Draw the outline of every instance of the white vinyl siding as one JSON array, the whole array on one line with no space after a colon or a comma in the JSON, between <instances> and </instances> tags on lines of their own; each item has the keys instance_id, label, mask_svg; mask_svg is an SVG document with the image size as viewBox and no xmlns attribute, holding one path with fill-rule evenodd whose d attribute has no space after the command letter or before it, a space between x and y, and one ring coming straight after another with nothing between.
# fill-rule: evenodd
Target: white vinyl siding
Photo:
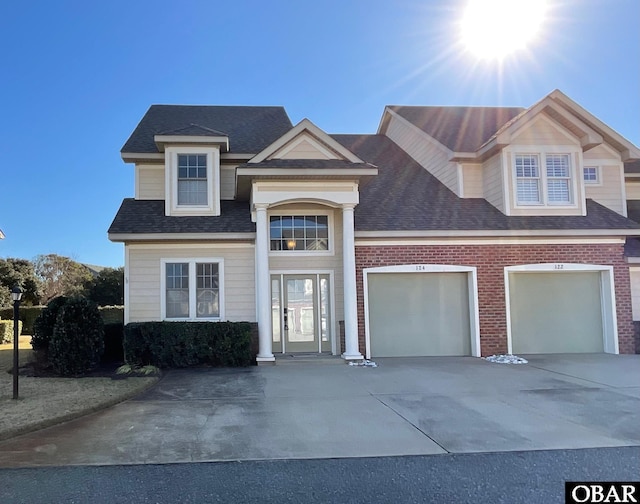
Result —
<instances>
[{"instance_id":1,"label":"white vinyl siding","mask_svg":"<svg viewBox=\"0 0 640 504\"><path fill-rule=\"evenodd\" d=\"M220 200L235 200L235 170L238 165L222 165L220 175Z\"/></svg>"},{"instance_id":2,"label":"white vinyl siding","mask_svg":"<svg viewBox=\"0 0 640 504\"><path fill-rule=\"evenodd\" d=\"M438 145L424 133L402 119L392 115L385 134L422 166L431 173L447 187L459 196L458 172L456 163L449 162L449 156L445 148Z\"/></svg>"},{"instance_id":3,"label":"white vinyl siding","mask_svg":"<svg viewBox=\"0 0 640 504\"><path fill-rule=\"evenodd\" d=\"M640 179L632 179L630 180L626 180L625 184L625 188L626 198L629 200L640 200ZM592 189L587 187L587 195L591 193ZM594 196L586 196L595 198Z\"/></svg>"},{"instance_id":4,"label":"white vinyl siding","mask_svg":"<svg viewBox=\"0 0 640 504\"><path fill-rule=\"evenodd\" d=\"M482 165L476 164L462 164L463 188L463 198L484 198L483 181L483 170Z\"/></svg>"},{"instance_id":5,"label":"white vinyl siding","mask_svg":"<svg viewBox=\"0 0 640 504\"><path fill-rule=\"evenodd\" d=\"M137 165L135 169L136 185L136 199L143 200L163 200L165 197L164 174L164 165Z\"/></svg>"},{"instance_id":6,"label":"white vinyl siding","mask_svg":"<svg viewBox=\"0 0 640 504\"><path fill-rule=\"evenodd\" d=\"M525 126L519 131L514 134L511 139L511 144L526 145L532 146L541 145L570 145L572 144L579 145L577 138L556 123L543 115L538 115L531 123Z\"/></svg>"},{"instance_id":7,"label":"white vinyl siding","mask_svg":"<svg viewBox=\"0 0 640 504\"><path fill-rule=\"evenodd\" d=\"M483 190L485 199L495 207L504 212L505 207L504 198L502 166L501 155L497 154L483 163Z\"/></svg>"},{"instance_id":8,"label":"white vinyl siding","mask_svg":"<svg viewBox=\"0 0 640 504\"><path fill-rule=\"evenodd\" d=\"M178 247L149 245L129 245L128 283L129 295L129 322L161 320L161 260L168 262L188 262L192 259L209 257L223 259L224 265L224 282L222 295L224 299L224 319L232 321L255 321L255 278L254 265L255 253L253 245L234 246L222 244L218 245L199 245Z\"/></svg>"}]
</instances>

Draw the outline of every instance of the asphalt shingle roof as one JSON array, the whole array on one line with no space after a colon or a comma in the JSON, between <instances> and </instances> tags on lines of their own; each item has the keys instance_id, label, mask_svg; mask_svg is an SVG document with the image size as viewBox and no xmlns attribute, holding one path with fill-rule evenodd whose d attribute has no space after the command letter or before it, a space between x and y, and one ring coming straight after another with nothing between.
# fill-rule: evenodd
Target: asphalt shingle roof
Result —
<instances>
[{"instance_id":1,"label":"asphalt shingle roof","mask_svg":"<svg viewBox=\"0 0 640 504\"><path fill-rule=\"evenodd\" d=\"M488 140L505 124L525 110L519 107L440 107L418 106L389 106L389 108L451 150L458 152L474 152Z\"/></svg>"},{"instance_id":2,"label":"asphalt shingle roof","mask_svg":"<svg viewBox=\"0 0 640 504\"><path fill-rule=\"evenodd\" d=\"M186 233L251 233L255 231L255 224L251 222L249 203L245 201L221 201L221 216L165 216L165 200L136 200L132 198L126 198L123 202L115 218L108 231L109 234Z\"/></svg>"},{"instance_id":3,"label":"asphalt shingle roof","mask_svg":"<svg viewBox=\"0 0 640 504\"><path fill-rule=\"evenodd\" d=\"M355 208L355 225L357 231L432 230L513 230L612 229L639 229L640 225L591 200L587 200L587 216L537 216L525 217L507 216L482 198L459 198L430 174L387 137L380 135L333 135L335 139L362 159L378 167L378 175L360 187L360 204Z\"/></svg>"},{"instance_id":4,"label":"asphalt shingle roof","mask_svg":"<svg viewBox=\"0 0 640 504\"><path fill-rule=\"evenodd\" d=\"M152 105L146 113L121 150L124 153L159 153L153 137L159 134L188 134L205 135L206 130L212 130L212 136L221 131L229 137L230 152L243 153L257 153L291 129L292 124L283 107L234 106L196 106L174 105Z\"/></svg>"},{"instance_id":5,"label":"asphalt shingle roof","mask_svg":"<svg viewBox=\"0 0 640 504\"><path fill-rule=\"evenodd\" d=\"M630 173L635 174L640 173L640 160L635 160L637 161L632 161L624 163L624 169L625 173Z\"/></svg>"}]
</instances>

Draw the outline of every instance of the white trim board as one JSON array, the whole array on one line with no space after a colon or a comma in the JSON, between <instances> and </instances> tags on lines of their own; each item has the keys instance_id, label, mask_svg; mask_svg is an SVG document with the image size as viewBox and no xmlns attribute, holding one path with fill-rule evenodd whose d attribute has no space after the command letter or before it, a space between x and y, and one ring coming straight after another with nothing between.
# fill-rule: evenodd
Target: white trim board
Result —
<instances>
[{"instance_id":1,"label":"white trim board","mask_svg":"<svg viewBox=\"0 0 640 504\"><path fill-rule=\"evenodd\" d=\"M399 265L380 267L367 268L363 269L364 318L366 358L371 359L369 316L369 305L368 274L416 273L419 274L430 273L468 273L469 299L469 307L471 356L480 357L481 353L480 340L479 306L478 301L477 267L433 264L408 264L406 265Z\"/></svg>"}]
</instances>

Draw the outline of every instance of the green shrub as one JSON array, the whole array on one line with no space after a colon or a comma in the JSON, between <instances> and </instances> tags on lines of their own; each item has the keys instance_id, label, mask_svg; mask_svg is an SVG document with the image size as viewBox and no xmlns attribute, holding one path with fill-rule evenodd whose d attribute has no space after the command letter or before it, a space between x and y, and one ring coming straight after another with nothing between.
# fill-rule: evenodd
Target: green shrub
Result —
<instances>
[{"instance_id":1,"label":"green shrub","mask_svg":"<svg viewBox=\"0 0 640 504\"><path fill-rule=\"evenodd\" d=\"M122 324L124 323L124 306L100 306L99 310L105 324L119 323Z\"/></svg>"},{"instance_id":2,"label":"green shrub","mask_svg":"<svg viewBox=\"0 0 640 504\"><path fill-rule=\"evenodd\" d=\"M124 358L123 344L124 326L122 323L104 323L104 352L102 356L101 362L105 363L110 362L122 362Z\"/></svg>"},{"instance_id":3,"label":"green shrub","mask_svg":"<svg viewBox=\"0 0 640 504\"><path fill-rule=\"evenodd\" d=\"M62 376L70 376L79 374L94 368L99 362L104 350L104 333L103 322L97 307L94 303L83 298L71 298L60 309L58 313L49 345L49 360L55 371Z\"/></svg>"},{"instance_id":4,"label":"green shrub","mask_svg":"<svg viewBox=\"0 0 640 504\"><path fill-rule=\"evenodd\" d=\"M63 305L67 302L68 298L63 296L52 299L36 319L34 323L34 329L31 343L34 350L45 354L48 350L50 342L54 329L58 314Z\"/></svg>"},{"instance_id":5,"label":"green shrub","mask_svg":"<svg viewBox=\"0 0 640 504\"><path fill-rule=\"evenodd\" d=\"M247 322L141 322L126 324L124 336L124 349L125 361L129 364L136 366L152 365L162 368L178 368L202 365L227 366L246 366L252 363L251 343L253 330L252 324Z\"/></svg>"},{"instance_id":6,"label":"green shrub","mask_svg":"<svg viewBox=\"0 0 640 504\"><path fill-rule=\"evenodd\" d=\"M14 328L14 324L13 320L0 320L0 344L13 343ZM21 334L22 326L22 321L18 321L19 334Z\"/></svg>"},{"instance_id":7,"label":"green shrub","mask_svg":"<svg viewBox=\"0 0 640 504\"><path fill-rule=\"evenodd\" d=\"M41 306L22 306L21 304L19 311L19 318L22 322L22 334L34 335L34 323L37 318L45 307ZM13 320L13 307L7 308L0 308L0 319Z\"/></svg>"}]
</instances>

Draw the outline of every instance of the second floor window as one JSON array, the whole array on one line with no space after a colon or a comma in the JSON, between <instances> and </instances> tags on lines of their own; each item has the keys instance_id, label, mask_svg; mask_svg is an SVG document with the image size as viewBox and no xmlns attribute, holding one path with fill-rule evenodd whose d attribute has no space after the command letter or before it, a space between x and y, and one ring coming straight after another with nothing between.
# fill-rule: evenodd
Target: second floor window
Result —
<instances>
[{"instance_id":1,"label":"second floor window","mask_svg":"<svg viewBox=\"0 0 640 504\"><path fill-rule=\"evenodd\" d=\"M296 216L272 216L270 219L270 250L275 251L325 251L329 250L329 240L328 219L328 215L321 215L307 216L300 215Z\"/></svg>"},{"instance_id":2,"label":"second floor window","mask_svg":"<svg viewBox=\"0 0 640 504\"><path fill-rule=\"evenodd\" d=\"M542 204L555 205L567 205L572 203L571 190L571 177L570 156L566 154L515 154L516 195L517 205L538 205ZM544 170L541 170L540 161L542 157L544 164Z\"/></svg>"},{"instance_id":3,"label":"second floor window","mask_svg":"<svg viewBox=\"0 0 640 504\"><path fill-rule=\"evenodd\" d=\"M207 158L206 154L178 154L178 186L177 190L178 194L178 205L188 205L199 206L208 204L207 171Z\"/></svg>"}]
</instances>

